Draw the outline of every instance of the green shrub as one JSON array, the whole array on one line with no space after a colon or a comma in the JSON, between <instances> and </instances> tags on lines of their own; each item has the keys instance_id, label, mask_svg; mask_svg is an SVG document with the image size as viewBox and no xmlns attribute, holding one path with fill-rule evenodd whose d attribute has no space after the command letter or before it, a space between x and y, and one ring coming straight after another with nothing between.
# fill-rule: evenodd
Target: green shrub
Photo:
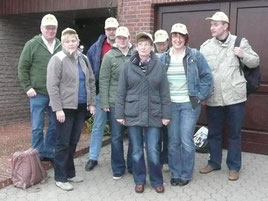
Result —
<instances>
[{"instance_id":1,"label":"green shrub","mask_svg":"<svg viewBox=\"0 0 268 201\"><path fill-rule=\"evenodd\" d=\"M87 132L90 134L91 134L93 126L94 119L92 118L94 117L90 117L86 122L85 120ZM109 136L110 134L109 130L109 126L107 123L104 131L104 136Z\"/></svg>"}]
</instances>

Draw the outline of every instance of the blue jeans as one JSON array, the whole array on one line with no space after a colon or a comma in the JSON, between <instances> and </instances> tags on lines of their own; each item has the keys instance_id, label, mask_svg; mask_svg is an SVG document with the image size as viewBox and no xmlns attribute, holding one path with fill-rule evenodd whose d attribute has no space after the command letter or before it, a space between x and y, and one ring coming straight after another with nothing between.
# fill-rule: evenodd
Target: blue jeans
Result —
<instances>
[{"instance_id":1,"label":"blue jeans","mask_svg":"<svg viewBox=\"0 0 268 201\"><path fill-rule=\"evenodd\" d=\"M55 141L56 119L55 115L52 111L51 107L49 105L49 96L45 94L37 93L36 97L30 98L31 123L31 146L39 151L40 158L41 157L55 158L54 157ZM45 113L47 113L48 117L48 122L46 134L45 136L44 134Z\"/></svg>"},{"instance_id":2,"label":"blue jeans","mask_svg":"<svg viewBox=\"0 0 268 201\"><path fill-rule=\"evenodd\" d=\"M64 109L65 117L65 122L61 123L57 121L56 126L56 143L55 150L54 167L55 179L56 181L65 182L67 181L67 178L75 177L75 173L74 156L77 144L79 140L84 122L84 120L86 113L86 104L79 104L77 109Z\"/></svg>"},{"instance_id":3,"label":"blue jeans","mask_svg":"<svg viewBox=\"0 0 268 201\"><path fill-rule=\"evenodd\" d=\"M107 121L107 113L102 110L100 104L100 98L98 94L96 97L96 114L94 115L94 119L93 126L90 139L89 155L89 159L94 160L98 160L102 144L102 141L105 128Z\"/></svg>"},{"instance_id":4,"label":"blue jeans","mask_svg":"<svg viewBox=\"0 0 268 201\"><path fill-rule=\"evenodd\" d=\"M197 105L193 110L191 102L185 103L172 103L172 114L170 123L168 125L168 142L169 162L169 166L171 173L171 177L186 180L191 180L193 175L195 160L195 147L193 139L193 136L196 124L200 114L201 109L201 105Z\"/></svg>"},{"instance_id":5,"label":"blue jeans","mask_svg":"<svg viewBox=\"0 0 268 201\"><path fill-rule=\"evenodd\" d=\"M163 177L161 168L160 157L159 143L160 133L161 128L153 127L148 127L146 128L138 126L131 126L128 127L130 138L132 145L132 153L133 177L136 185L145 185L146 181L146 170L144 156L144 140L145 142L145 148L146 148L148 168L150 181L153 187L162 186L163 184ZM143 135L143 130L145 131Z\"/></svg>"},{"instance_id":6,"label":"blue jeans","mask_svg":"<svg viewBox=\"0 0 268 201\"><path fill-rule=\"evenodd\" d=\"M240 103L232 105L224 106L219 106L215 107L207 106L206 111L207 111L208 129L209 130L208 135L208 139L210 150L210 159L208 162L212 167L217 168L221 168L222 156L222 133L224 121L226 121L228 136L228 151L227 158L226 162L229 170L239 171L241 167L241 131L244 118L245 102Z\"/></svg>"},{"instance_id":7,"label":"blue jeans","mask_svg":"<svg viewBox=\"0 0 268 201\"><path fill-rule=\"evenodd\" d=\"M122 175L125 173L126 167L124 157L123 137L124 126L123 126L117 122L114 116L115 114L115 109L113 106L108 113L108 119L110 128L111 138L111 163L113 174L114 175ZM131 140L129 140L129 143L127 157L127 168L129 172L132 172L131 148Z\"/></svg>"}]
</instances>

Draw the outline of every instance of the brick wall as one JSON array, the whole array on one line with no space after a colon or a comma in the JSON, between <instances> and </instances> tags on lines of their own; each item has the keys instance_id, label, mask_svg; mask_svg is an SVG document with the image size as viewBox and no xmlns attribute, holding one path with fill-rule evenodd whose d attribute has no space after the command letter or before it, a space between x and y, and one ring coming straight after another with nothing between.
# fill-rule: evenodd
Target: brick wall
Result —
<instances>
[{"instance_id":1,"label":"brick wall","mask_svg":"<svg viewBox=\"0 0 268 201\"><path fill-rule=\"evenodd\" d=\"M155 16L155 6L162 4L183 3L191 2L206 1L210 1L208 0L118 0L118 18L120 25L122 25L128 27L133 40L134 42L134 36L139 32L143 31L148 32L152 34L154 30Z\"/></svg>"}]
</instances>

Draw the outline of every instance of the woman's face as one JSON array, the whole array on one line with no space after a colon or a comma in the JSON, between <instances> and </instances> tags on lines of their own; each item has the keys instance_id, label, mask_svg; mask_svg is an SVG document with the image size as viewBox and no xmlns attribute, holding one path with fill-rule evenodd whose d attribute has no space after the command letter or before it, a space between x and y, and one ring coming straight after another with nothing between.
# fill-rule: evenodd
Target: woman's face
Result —
<instances>
[{"instance_id":1,"label":"woman's face","mask_svg":"<svg viewBox=\"0 0 268 201\"><path fill-rule=\"evenodd\" d=\"M79 43L78 39L75 34L68 34L64 40L62 44L63 48L64 49L70 53L71 55L74 52L76 52L78 48Z\"/></svg>"},{"instance_id":2,"label":"woman's face","mask_svg":"<svg viewBox=\"0 0 268 201\"><path fill-rule=\"evenodd\" d=\"M180 49L184 48L186 41L185 36L182 35L178 33L172 33L171 38L171 40L173 48L178 49Z\"/></svg>"},{"instance_id":3,"label":"woman's face","mask_svg":"<svg viewBox=\"0 0 268 201\"><path fill-rule=\"evenodd\" d=\"M151 43L147 40L141 40L143 41L139 41L137 45L137 50L140 57L149 57L150 55L151 50L152 52L152 47Z\"/></svg>"}]
</instances>

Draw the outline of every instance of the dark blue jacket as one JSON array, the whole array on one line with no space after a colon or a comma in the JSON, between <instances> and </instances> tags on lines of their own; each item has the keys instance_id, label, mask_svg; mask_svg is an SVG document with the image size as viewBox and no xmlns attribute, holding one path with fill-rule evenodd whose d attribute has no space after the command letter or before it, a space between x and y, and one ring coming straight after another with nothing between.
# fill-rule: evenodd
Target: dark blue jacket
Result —
<instances>
[{"instance_id":1,"label":"dark blue jacket","mask_svg":"<svg viewBox=\"0 0 268 201\"><path fill-rule=\"evenodd\" d=\"M198 50L187 47L186 50L185 56L183 59L183 65L184 67L187 80L188 94L193 107L193 108L202 101L204 101L210 97L212 92L213 87L212 80L212 74L209 66L205 58L202 53L201 54ZM170 63L170 58L169 51L171 50L169 50L163 54L160 59L160 60L165 66L167 71Z\"/></svg>"},{"instance_id":2,"label":"dark blue jacket","mask_svg":"<svg viewBox=\"0 0 268 201\"><path fill-rule=\"evenodd\" d=\"M106 39L107 38L105 34L101 34L98 39L89 49L87 53L87 56L89 60L91 66L95 77L95 80L98 81L99 79L99 75L101 63L101 56L102 48L103 44Z\"/></svg>"}]
</instances>

